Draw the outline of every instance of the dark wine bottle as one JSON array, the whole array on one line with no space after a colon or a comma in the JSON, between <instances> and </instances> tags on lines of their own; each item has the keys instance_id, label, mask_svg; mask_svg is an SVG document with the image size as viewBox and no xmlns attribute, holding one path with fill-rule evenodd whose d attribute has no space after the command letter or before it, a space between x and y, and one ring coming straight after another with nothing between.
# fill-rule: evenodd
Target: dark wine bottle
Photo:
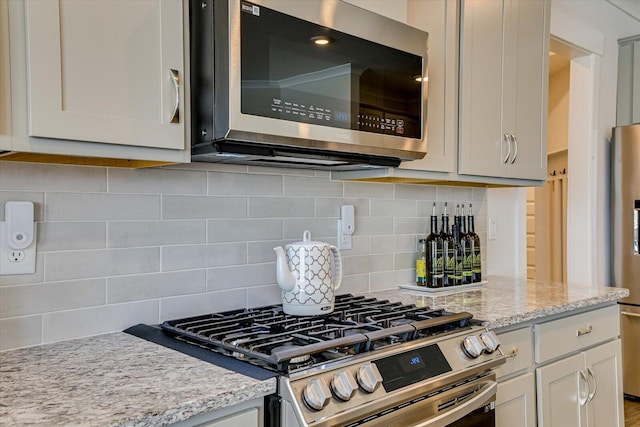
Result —
<instances>
[{"instance_id":1,"label":"dark wine bottle","mask_svg":"<svg viewBox=\"0 0 640 427\"><path fill-rule=\"evenodd\" d=\"M453 236L450 231L449 224L449 216L447 212L447 204L445 201L442 217L442 222L441 235L443 243L444 272L443 285L446 286L453 286L453 278L449 279L449 276L453 276L455 266L454 263L454 246L455 242Z\"/></svg>"},{"instance_id":2,"label":"dark wine bottle","mask_svg":"<svg viewBox=\"0 0 640 427\"><path fill-rule=\"evenodd\" d=\"M460 244L460 237L458 224L454 224L452 227L452 231L454 238L455 243L454 246L454 266L453 283L455 287L462 284L463 265L464 255L462 248Z\"/></svg>"},{"instance_id":3,"label":"dark wine bottle","mask_svg":"<svg viewBox=\"0 0 640 427\"><path fill-rule=\"evenodd\" d=\"M462 268L462 284L471 284L473 279L472 275L473 275L472 269L473 263L473 254L471 248L471 239L469 235L465 230L465 226L464 205L462 205L462 214L460 220L460 243L463 253L464 258Z\"/></svg>"},{"instance_id":4,"label":"dark wine bottle","mask_svg":"<svg viewBox=\"0 0 640 427\"><path fill-rule=\"evenodd\" d=\"M442 239L438 232L437 224L436 205L437 204L433 203L430 233L426 239L427 261L426 267L427 269L427 277L426 286L432 288L438 288L443 286L443 276L444 272Z\"/></svg>"},{"instance_id":5,"label":"dark wine bottle","mask_svg":"<svg viewBox=\"0 0 640 427\"><path fill-rule=\"evenodd\" d=\"M469 207L468 224L468 233L470 237L471 245L471 251L473 255L472 270L472 282L475 283L482 281L481 248L480 240L479 236L475 233L474 218L472 210L472 203Z\"/></svg>"}]
</instances>

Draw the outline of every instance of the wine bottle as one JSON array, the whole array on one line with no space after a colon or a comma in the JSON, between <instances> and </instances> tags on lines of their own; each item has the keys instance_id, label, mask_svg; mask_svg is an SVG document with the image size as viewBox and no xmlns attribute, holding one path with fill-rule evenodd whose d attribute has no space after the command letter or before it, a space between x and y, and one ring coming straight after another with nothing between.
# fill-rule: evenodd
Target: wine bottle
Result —
<instances>
[{"instance_id":1,"label":"wine bottle","mask_svg":"<svg viewBox=\"0 0 640 427\"><path fill-rule=\"evenodd\" d=\"M462 284L463 265L464 255L462 248L460 244L460 237L458 224L454 224L452 227L452 231L454 238L455 243L454 246L454 268L453 281L454 287Z\"/></svg>"},{"instance_id":2,"label":"wine bottle","mask_svg":"<svg viewBox=\"0 0 640 427\"><path fill-rule=\"evenodd\" d=\"M427 278L427 266L426 243L426 239L419 239L419 251L418 256L416 260L416 286L426 286Z\"/></svg>"},{"instance_id":3,"label":"wine bottle","mask_svg":"<svg viewBox=\"0 0 640 427\"><path fill-rule=\"evenodd\" d=\"M468 233L470 237L471 245L471 252L473 253L472 272L472 282L474 283L482 281L481 251L481 247L480 240L479 236L475 233L474 218L472 210L472 203L469 207L468 224Z\"/></svg>"},{"instance_id":4,"label":"wine bottle","mask_svg":"<svg viewBox=\"0 0 640 427\"><path fill-rule=\"evenodd\" d=\"M449 279L449 276L453 276L455 266L454 265L454 246L455 242L453 236L450 231L449 224L449 216L447 212L447 204L445 201L442 217L442 223L441 234L443 245L444 270L443 285L446 286L453 286L453 278Z\"/></svg>"},{"instance_id":5,"label":"wine bottle","mask_svg":"<svg viewBox=\"0 0 640 427\"><path fill-rule=\"evenodd\" d=\"M438 288L443 286L443 274L444 272L442 239L438 232L437 224L436 203L433 203L430 233L426 239L427 261L427 281L426 286L432 288Z\"/></svg>"},{"instance_id":6,"label":"wine bottle","mask_svg":"<svg viewBox=\"0 0 640 427\"><path fill-rule=\"evenodd\" d=\"M469 235L465 230L465 226L464 205L462 207L462 214L460 220L460 243L463 253L462 278L462 284L468 284L472 283L473 275L472 269L473 263L473 254L471 248L471 239Z\"/></svg>"}]
</instances>

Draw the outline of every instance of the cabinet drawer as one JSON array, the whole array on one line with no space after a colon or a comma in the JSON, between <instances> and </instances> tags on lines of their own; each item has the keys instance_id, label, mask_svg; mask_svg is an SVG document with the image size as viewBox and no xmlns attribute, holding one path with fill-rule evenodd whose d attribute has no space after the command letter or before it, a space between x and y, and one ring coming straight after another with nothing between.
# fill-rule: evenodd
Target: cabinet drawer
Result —
<instances>
[{"instance_id":1,"label":"cabinet drawer","mask_svg":"<svg viewBox=\"0 0 640 427\"><path fill-rule=\"evenodd\" d=\"M535 363L542 363L546 361L619 336L620 332L620 321L618 304L540 324L534 325L535 349Z\"/></svg>"},{"instance_id":2,"label":"cabinet drawer","mask_svg":"<svg viewBox=\"0 0 640 427\"><path fill-rule=\"evenodd\" d=\"M530 327L504 333L499 333L498 337L501 343L501 349L505 355L510 356L506 361L506 363L496 370L496 375L498 379L505 376L525 369L533 365L533 355L532 332Z\"/></svg>"}]
</instances>

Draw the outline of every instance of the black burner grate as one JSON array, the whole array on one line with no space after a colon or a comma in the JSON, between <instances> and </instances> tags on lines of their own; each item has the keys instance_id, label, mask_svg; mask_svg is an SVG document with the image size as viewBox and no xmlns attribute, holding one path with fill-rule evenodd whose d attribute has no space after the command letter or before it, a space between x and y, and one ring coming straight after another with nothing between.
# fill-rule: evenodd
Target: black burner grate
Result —
<instances>
[{"instance_id":1,"label":"black burner grate","mask_svg":"<svg viewBox=\"0 0 640 427\"><path fill-rule=\"evenodd\" d=\"M450 313L440 310L347 294L337 296L334 311L328 315L303 317L284 314L281 306L274 306L237 310L163 322L161 328L183 339L237 358L282 372L290 372L296 369L394 345L413 340L438 335L470 326L472 315L468 313Z\"/></svg>"}]
</instances>

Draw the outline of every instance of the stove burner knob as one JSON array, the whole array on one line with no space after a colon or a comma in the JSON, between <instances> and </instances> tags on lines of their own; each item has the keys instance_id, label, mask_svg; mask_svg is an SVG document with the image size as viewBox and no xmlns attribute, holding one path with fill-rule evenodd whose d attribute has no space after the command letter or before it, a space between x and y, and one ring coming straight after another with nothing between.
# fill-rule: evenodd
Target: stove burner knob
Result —
<instances>
[{"instance_id":1,"label":"stove burner knob","mask_svg":"<svg viewBox=\"0 0 640 427\"><path fill-rule=\"evenodd\" d=\"M469 358L474 359L478 357L483 353L484 347L478 337L474 335L472 335L464 338L462 342L462 349Z\"/></svg>"},{"instance_id":2,"label":"stove burner knob","mask_svg":"<svg viewBox=\"0 0 640 427\"><path fill-rule=\"evenodd\" d=\"M382 378L376 367L370 363L359 367L356 373L356 378L357 382L362 389L369 393L373 393L382 382Z\"/></svg>"},{"instance_id":3,"label":"stove burner knob","mask_svg":"<svg viewBox=\"0 0 640 427\"><path fill-rule=\"evenodd\" d=\"M329 402L331 397L331 393L327 386L320 379L313 379L305 385L302 393L304 401L310 408L319 411L323 409Z\"/></svg>"},{"instance_id":4,"label":"stove burner knob","mask_svg":"<svg viewBox=\"0 0 640 427\"><path fill-rule=\"evenodd\" d=\"M496 335L493 331L487 331L480 334L480 338L484 346L484 351L489 354L492 353L498 349L500 345L500 343Z\"/></svg>"},{"instance_id":5,"label":"stove burner knob","mask_svg":"<svg viewBox=\"0 0 640 427\"><path fill-rule=\"evenodd\" d=\"M351 399L355 393L358 387L351 375L344 371L341 371L333 376L331 383L331 388L333 392L337 398L343 401L347 401Z\"/></svg>"}]
</instances>

